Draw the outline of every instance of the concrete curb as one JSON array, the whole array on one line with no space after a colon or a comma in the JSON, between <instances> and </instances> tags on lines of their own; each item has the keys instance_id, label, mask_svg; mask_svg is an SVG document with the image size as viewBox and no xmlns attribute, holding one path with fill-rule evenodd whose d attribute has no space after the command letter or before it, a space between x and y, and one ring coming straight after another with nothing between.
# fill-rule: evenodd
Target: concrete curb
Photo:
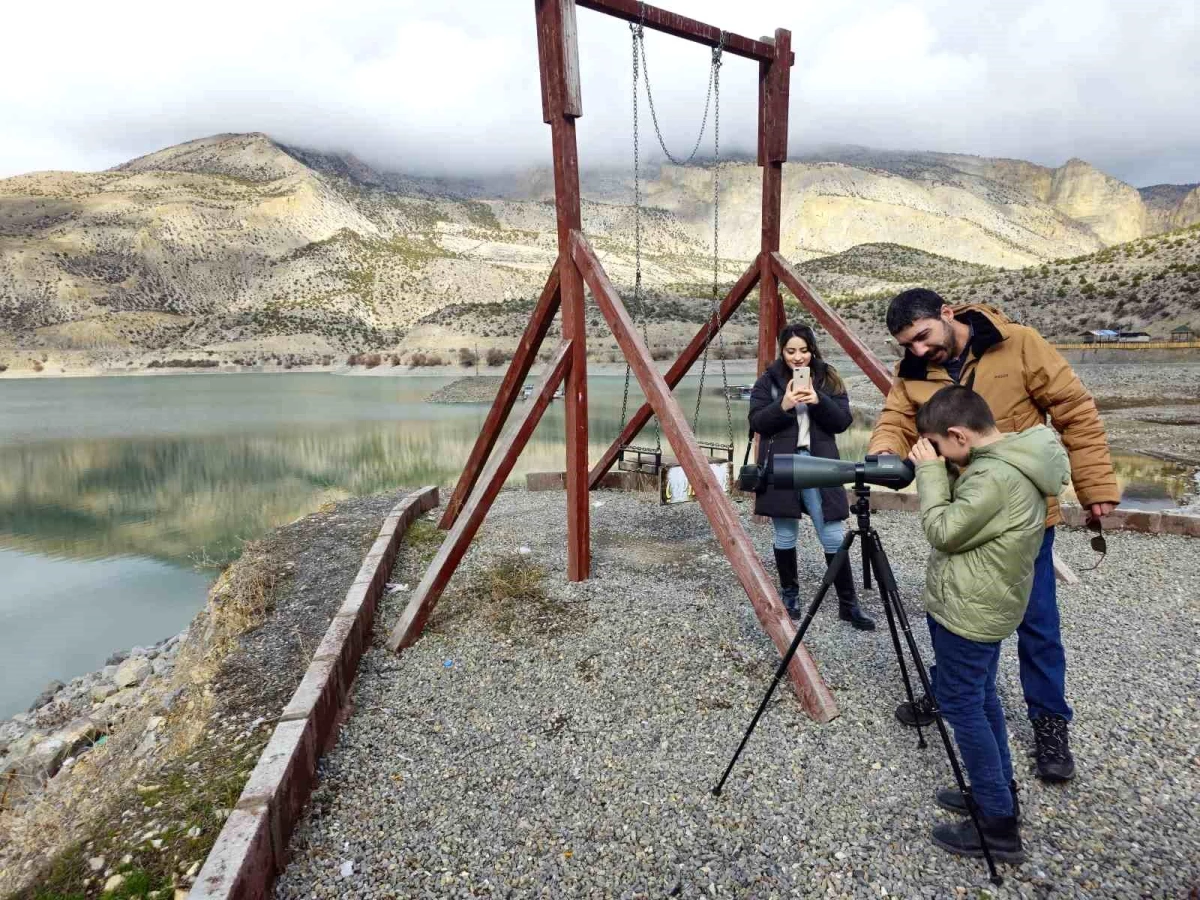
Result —
<instances>
[{"instance_id":1,"label":"concrete curb","mask_svg":"<svg viewBox=\"0 0 1200 900\"><path fill-rule=\"evenodd\" d=\"M1101 520L1105 531L1128 531L1152 534L1171 534L1200 538L1200 516L1166 511L1125 510L1118 508ZM881 510L919 512L919 498L917 494L877 489L871 493L872 511ZM609 472L600 483L600 488L627 491L658 491L657 480L649 476L623 472ZM529 473L526 477L527 491L563 490L565 485L564 473L557 472ZM1084 514L1080 505L1063 503L1061 507L1065 526L1084 527ZM855 498L852 491L847 490L848 501L853 505ZM748 496L736 491L734 496Z\"/></svg>"},{"instance_id":2,"label":"concrete curb","mask_svg":"<svg viewBox=\"0 0 1200 900\"><path fill-rule=\"evenodd\" d=\"M287 841L314 787L318 758L335 743L337 721L343 712L361 655L369 644L377 604L395 561L401 540L414 519L439 505L437 487L427 487L411 492L390 511L365 559L292 698L282 712L276 728L198 875L189 897L193 900L256 900L267 896L275 879L285 866Z\"/></svg>"}]
</instances>

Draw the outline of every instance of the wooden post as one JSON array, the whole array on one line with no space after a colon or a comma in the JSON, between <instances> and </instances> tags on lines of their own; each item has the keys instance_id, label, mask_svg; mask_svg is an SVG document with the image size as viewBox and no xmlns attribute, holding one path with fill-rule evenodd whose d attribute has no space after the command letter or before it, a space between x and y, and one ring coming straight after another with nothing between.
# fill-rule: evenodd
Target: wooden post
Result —
<instances>
[{"instance_id":1,"label":"wooden post","mask_svg":"<svg viewBox=\"0 0 1200 900\"><path fill-rule=\"evenodd\" d=\"M580 232L573 232L571 245L573 256L660 422L667 440L688 477L689 481L760 621L782 656L789 648L795 630L729 498L717 481L689 426L687 418L662 377L656 370L647 348L638 335L633 322L586 239ZM825 722L837 715L836 703L820 676L811 657L802 644L788 668L789 678L806 711L817 721Z\"/></svg>"},{"instance_id":2,"label":"wooden post","mask_svg":"<svg viewBox=\"0 0 1200 900\"><path fill-rule=\"evenodd\" d=\"M773 61L760 63L759 84L758 163L763 171L760 269L758 374L762 373L777 355L776 340L786 321L775 275L768 255L780 250L782 183L782 166L787 156L790 71L792 57L790 45L791 33L785 29L776 29L774 43L775 55Z\"/></svg>"},{"instance_id":3,"label":"wooden post","mask_svg":"<svg viewBox=\"0 0 1200 900\"><path fill-rule=\"evenodd\" d=\"M463 504L470 493L499 435L531 369L560 304L559 267L557 262L553 268L507 370L499 390L438 527L444 530L449 529L455 522Z\"/></svg>"},{"instance_id":4,"label":"wooden post","mask_svg":"<svg viewBox=\"0 0 1200 900\"><path fill-rule=\"evenodd\" d=\"M617 460L620 449L634 439L650 418L652 411L649 403L643 403L627 422L619 435L592 469L589 478L589 487L595 489L603 477ZM711 340L714 330L711 317L697 332L689 344L672 365L664 377L666 383L671 390L680 382ZM723 300L716 314L716 329L722 327L738 308L759 279L760 269L756 258Z\"/></svg>"},{"instance_id":5,"label":"wooden post","mask_svg":"<svg viewBox=\"0 0 1200 900\"><path fill-rule=\"evenodd\" d=\"M570 362L570 343L565 341L560 344L523 412L501 442L496 455L491 459L457 519L389 637L387 645L391 651L397 652L415 642L501 488L561 382Z\"/></svg>"},{"instance_id":6,"label":"wooden post","mask_svg":"<svg viewBox=\"0 0 1200 900\"><path fill-rule=\"evenodd\" d=\"M571 349L564 397L566 428L567 577L573 582L588 579L590 568L590 518L588 480L588 437L586 335L583 283L569 250L571 232L582 228L575 118L582 114L576 34L574 0L535 0L544 116L551 126L559 252L563 337Z\"/></svg>"}]
</instances>

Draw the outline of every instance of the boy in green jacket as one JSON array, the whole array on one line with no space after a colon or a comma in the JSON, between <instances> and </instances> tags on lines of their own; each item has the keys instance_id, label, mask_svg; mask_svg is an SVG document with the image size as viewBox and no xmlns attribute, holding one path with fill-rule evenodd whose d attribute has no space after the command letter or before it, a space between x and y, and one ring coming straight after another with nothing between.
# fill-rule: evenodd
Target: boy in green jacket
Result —
<instances>
[{"instance_id":1,"label":"boy in green jacket","mask_svg":"<svg viewBox=\"0 0 1200 900\"><path fill-rule=\"evenodd\" d=\"M1052 431L1042 424L1012 435L1000 433L986 401L967 387L953 385L936 392L917 412L915 425L921 437L908 458L915 464L923 530L933 548L928 563L924 601L936 660L929 672L934 696L944 719L951 724L992 855L1000 861L1021 862L1024 858L1019 829L1019 811L1003 711L995 686L1001 640L1013 634L1023 618L1033 582L1034 566L1045 532L1047 497L1056 497L1069 480L1069 460ZM936 826L931 837L935 845L958 855L982 856L980 837L970 820ZM939 806L965 815L968 801L956 788L937 792ZM952 484L946 463L962 469Z\"/></svg>"}]
</instances>

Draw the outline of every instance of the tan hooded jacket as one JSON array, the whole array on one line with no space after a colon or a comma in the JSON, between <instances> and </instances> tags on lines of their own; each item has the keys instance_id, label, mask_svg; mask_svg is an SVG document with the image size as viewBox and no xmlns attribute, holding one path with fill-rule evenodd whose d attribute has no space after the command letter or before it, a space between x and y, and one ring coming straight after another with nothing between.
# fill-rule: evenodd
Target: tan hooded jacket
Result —
<instances>
[{"instance_id":1,"label":"tan hooded jacket","mask_svg":"<svg viewBox=\"0 0 1200 900\"><path fill-rule=\"evenodd\" d=\"M1102 422L1093 399L1065 359L1034 329L1010 322L1000 311L980 303L953 307L956 319L971 326L973 333L959 383L969 386L986 400L1002 433L1022 432L1046 421L1046 415L1060 435L1069 456L1073 488L1081 504L1086 506L1101 502L1118 503L1120 496ZM931 365L907 352L898 366L893 384L870 440L869 453L892 453L906 457L918 437L915 428L915 411L938 390L953 382L943 365ZM1047 527L1063 521L1057 498L1048 499Z\"/></svg>"}]
</instances>

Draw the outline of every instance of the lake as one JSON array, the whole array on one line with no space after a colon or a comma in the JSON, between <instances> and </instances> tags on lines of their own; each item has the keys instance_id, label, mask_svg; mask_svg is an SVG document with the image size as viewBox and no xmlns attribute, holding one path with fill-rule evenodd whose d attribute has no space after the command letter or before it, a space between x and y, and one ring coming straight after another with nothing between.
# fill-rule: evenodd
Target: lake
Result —
<instances>
[{"instance_id":1,"label":"lake","mask_svg":"<svg viewBox=\"0 0 1200 900\"><path fill-rule=\"evenodd\" d=\"M487 404L430 405L424 398L453 379L442 377L349 377L318 372L243 375L177 375L0 381L0 659L4 659L0 719L23 710L52 678L64 680L100 667L113 650L154 643L182 629L197 612L220 565L235 557L244 542L339 499L407 486L454 483L488 411ZM1146 458L1125 456L1117 461L1128 504L1157 509L1175 506L1191 487L1184 469ZM621 430L622 376L594 376L589 380L591 456L595 460ZM563 404L552 404L511 477L519 482L528 471L561 470L563 463ZM701 440L728 440L724 405L709 374L699 430ZM840 439L844 458L862 456L868 435L865 422ZM737 462L745 446L745 402L732 401ZM675 393L689 417L695 406L697 380L691 377ZM629 410L642 399L634 381ZM653 442L652 430L639 440Z\"/></svg>"}]
</instances>

